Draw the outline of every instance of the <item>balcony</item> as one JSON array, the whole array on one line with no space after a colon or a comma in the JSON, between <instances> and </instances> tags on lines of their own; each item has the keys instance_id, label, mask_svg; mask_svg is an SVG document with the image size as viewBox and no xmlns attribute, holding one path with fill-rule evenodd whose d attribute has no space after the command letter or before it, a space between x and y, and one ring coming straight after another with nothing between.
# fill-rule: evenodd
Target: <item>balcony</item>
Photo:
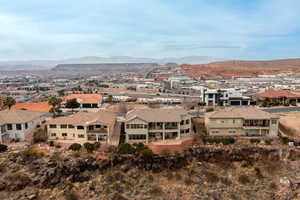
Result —
<instances>
[{"instance_id":1,"label":"balcony","mask_svg":"<svg viewBox=\"0 0 300 200\"><path fill-rule=\"evenodd\" d=\"M251 128L251 127L256 128L269 128L270 126L270 120L245 120L243 124L244 127Z\"/></svg>"}]
</instances>

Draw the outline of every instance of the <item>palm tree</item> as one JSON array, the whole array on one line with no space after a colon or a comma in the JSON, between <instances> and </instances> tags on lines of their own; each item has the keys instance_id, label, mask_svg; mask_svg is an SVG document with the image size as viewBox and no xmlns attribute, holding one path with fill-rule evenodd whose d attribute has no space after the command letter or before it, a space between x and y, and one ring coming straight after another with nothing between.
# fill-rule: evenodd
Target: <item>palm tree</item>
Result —
<instances>
[{"instance_id":1,"label":"palm tree","mask_svg":"<svg viewBox=\"0 0 300 200\"><path fill-rule=\"evenodd\" d=\"M12 97L8 96L9 97L6 97L4 104L4 105L8 107L9 109L10 110L12 106L16 104L16 100Z\"/></svg>"}]
</instances>

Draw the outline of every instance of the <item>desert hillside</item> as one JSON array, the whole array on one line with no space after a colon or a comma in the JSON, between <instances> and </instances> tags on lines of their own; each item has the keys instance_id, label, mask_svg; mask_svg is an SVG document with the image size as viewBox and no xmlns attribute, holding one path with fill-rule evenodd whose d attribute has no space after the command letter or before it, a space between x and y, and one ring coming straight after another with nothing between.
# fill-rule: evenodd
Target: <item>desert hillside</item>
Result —
<instances>
[{"instance_id":1,"label":"desert hillside","mask_svg":"<svg viewBox=\"0 0 300 200\"><path fill-rule=\"evenodd\" d=\"M289 72L300 73L300 59L285 59L283 60L257 61L233 61L213 62L208 64L190 65L181 65L182 69L185 70L188 75L193 77L214 76L221 76L225 78L238 77L256 77L257 75L268 74L276 74L285 72Z\"/></svg>"}]
</instances>

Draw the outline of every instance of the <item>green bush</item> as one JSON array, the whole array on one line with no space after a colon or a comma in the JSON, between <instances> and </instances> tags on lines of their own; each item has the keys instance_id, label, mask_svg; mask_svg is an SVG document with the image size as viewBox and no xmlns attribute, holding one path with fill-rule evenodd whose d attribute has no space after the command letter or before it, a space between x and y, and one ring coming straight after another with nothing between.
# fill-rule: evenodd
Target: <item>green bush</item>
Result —
<instances>
[{"instance_id":1,"label":"green bush","mask_svg":"<svg viewBox=\"0 0 300 200\"><path fill-rule=\"evenodd\" d=\"M204 139L204 143L212 143L210 144L215 143L219 144L222 143L224 145L228 145L233 144L235 143L235 139L231 137L227 137L225 138L206 138Z\"/></svg>"},{"instance_id":2,"label":"green bush","mask_svg":"<svg viewBox=\"0 0 300 200\"><path fill-rule=\"evenodd\" d=\"M132 154L136 152L136 150L132 145L127 143L122 143L124 144L119 145L118 152L120 154Z\"/></svg>"},{"instance_id":3,"label":"green bush","mask_svg":"<svg viewBox=\"0 0 300 200\"><path fill-rule=\"evenodd\" d=\"M79 151L81 148L82 147L81 144L77 143L73 143L73 144L69 146L69 149L73 151Z\"/></svg>"},{"instance_id":4,"label":"green bush","mask_svg":"<svg viewBox=\"0 0 300 200\"><path fill-rule=\"evenodd\" d=\"M147 148L145 149L143 149L139 154L140 158L144 160L144 161L148 161L152 160L154 155L151 149Z\"/></svg>"},{"instance_id":5,"label":"green bush","mask_svg":"<svg viewBox=\"0 0 300 200\"><path fill-rule=\"evenodd\" d=\"M289 106L291 104L287 103L282 104L285 106Z\"/></svg>"},{"instance_id":6,"label":"green bush","mask_svg":"<svg viewBox=\"0 0 300 200\"><path fill-rule=\"evenodd\" d=\"M84 147L87 151L88 153L92 153L95 149L93 144L86 142L85 144L84 142Z\"/></svg>"},{"instance_id":7,"label":"green bush","mask_svg":"<svg viewBox=\"0 0 300 200\"><path fill-rule=\"evenodd\" d=\"M207 107L206 112L213 112L214 110L214 108L210 107L212 108L208 108Z\"/></svg>"},{"instance_id":8,"label":"green bush","mask_svg":"<svg viewBox=\"0 0 300 200\"><path fill-rule=\"evenodd\" d=\"M250 182L250 180L248 176L244 174L243 174L238 177L238 181L243 184L246 184Z\"/></svg>"},{"instance_id":9,"label":"green bush","mask_svg":"<svg viewBox=\"0 0 300 200\"><path fill-rule=\"evenodd\" d=\"M286 145L291 141L288 137L280 137L282 143Z\"/></svg>"},{"instance_id":10,"label":"green bush","mask_svg":"<svg viewBox=\"0 0 300 200\"><path fill-rule=\"evenodd\" d=\"M6 146L8 145L0 144L0 152L4 152L7 151L8 147Z\"/></svg>"},{"instance_id":11,"label":"green bush","mask_svg":"<svg viewBox=\"0 0 300 200\"><path fill-rule=\"evenodd\" d=\"M133 146L135 149L135 151L139 153L146 149L148 149L148 147L147 147L142 143L134 143Z\"/></svg>"},{"instance_id":12,"label":"green bush","mask_svg":"<svg viewBox=\"0 0 300 200\"><path fill-rule=\"evenodd\" d=\"M251 145L252 144L256 144L260 143L260 139L252 138L250 140Z\"/></svg>"},{"instance_id":13,"label":"green bush","mask_svg":"<svg viewBox=\"0 0 300 200\"><path fill-rule=\"evenodd\" d=\"M271 145L273 141L273 139L266 139L265 142L266 145Z\"/></svg>"}]
</instances>

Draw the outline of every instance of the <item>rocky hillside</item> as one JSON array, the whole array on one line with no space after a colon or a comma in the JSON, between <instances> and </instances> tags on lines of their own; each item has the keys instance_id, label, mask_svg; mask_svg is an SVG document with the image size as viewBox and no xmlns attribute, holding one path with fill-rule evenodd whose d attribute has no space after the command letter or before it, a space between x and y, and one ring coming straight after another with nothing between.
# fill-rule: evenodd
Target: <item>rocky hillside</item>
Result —
<instances>
[{"instance_id":1,"label":"rocky hillside","mask_svg":"<svg viewBox=\"0 0 300 200\"><path fill-rule=\"evenodd\" d=\"M285 59L283 60L257 61L235 61L213 62L208 64L194 65L182 65L182 69L186 71L188 75L195 77L210 76L221 76L226 78L237 77L256 77L257 75L268 74L273 74L284 73L289 72L300 73L300 59Z\"/></svg>"},{"instance_id":2,"label":"rocky hillside","mask_svg":"<svg viewBox=\"0 0 300 200\"><path fill-rule=\"evenodd\" d=\"M87 155L56 153L50 156L32 148L21 152L0 153L0 199L18 200L22 199L73 200L79 199L104 200L127 200L159 199L163 200L230 199L299 199L300 169L300 151L287 147L277 148L252 146L240 148L221 148L204 146L194 148L181 154L141 157L134 155L115 155L97 160L93 154Z\"/></svg>"}]
</instances>

